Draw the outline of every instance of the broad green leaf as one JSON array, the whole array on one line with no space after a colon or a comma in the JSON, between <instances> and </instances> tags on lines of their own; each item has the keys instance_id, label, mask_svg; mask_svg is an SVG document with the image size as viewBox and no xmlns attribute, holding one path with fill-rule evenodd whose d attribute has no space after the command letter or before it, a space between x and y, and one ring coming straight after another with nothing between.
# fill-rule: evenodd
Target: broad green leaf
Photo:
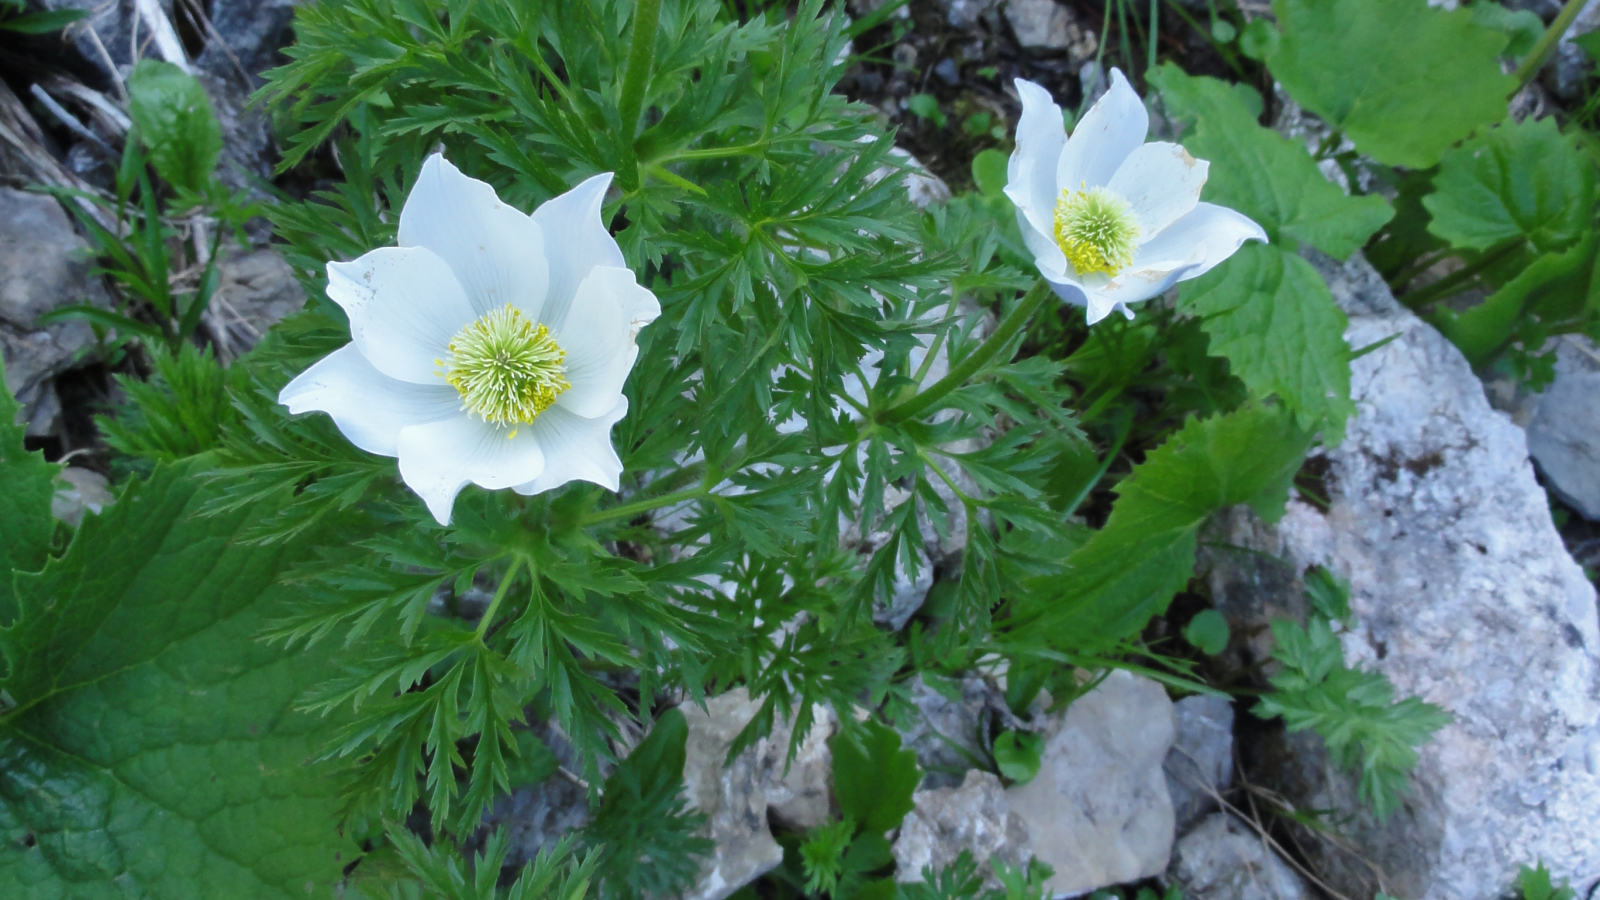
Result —
<instances>
[{"instance_id":1,"label":"broad green leaf","mask_svg":"<svg viewBox=\"0 0 1600 900\"><path fill-rule=\"evenodd\" d=\"M1425 0L1273 0L1281 35L1277 48L1266 57L1270 71L1297 102L1352 138L1358 149L1383 163L1423 169L1436 163L1449 148L1478 128L1505 117L1507 99L1516 86L1515 79L1501 72L1498 59L1509 42L1506 35L1477 24L1471 11L1431 9Z\"/></svg>"},{"instance_id":2,"label":"broad green leaf","mask_svg":"<svg viewBox=\"0 0 1600 900\"><path fill-rule=\"evenodd\" d=\"M1216 656L1226 649L1230 636L1230 629L1225 616L1213 609L1205 609L1196 614L1184 628L1183 633L1185 640L1208 656Z\"/></svg>"},{"instance_id":3,"label":"broad green leaf","mask_svg":"<svg viewBox=\"0 0 1600 900\"><path fill-rule=\"evenodd\" d=\"M355 849L335 828L337 782L306 763L325 746L328 722L292 711L307 686L334 673L322 655L286 652L256 639L274 611L281 573L303 555L303 548L244 546L235 539L260 511L203 518L194 514L210 497L191 467L163 467L147 481L133 483L104 515L87 519L66 554L36 574L17 576L18 618L0 637L9 670L0 687L16 705L0 722L0 880L8 900L93 900L134 897L156 900L277 900L329 896Z\"/></svg>"},{"instance_id":4,"label":"broad green leaf","mask_svg":"<svg viewBox=\"0 0 1600 900\"><path fill-rule=\"evenodd\" d=\"M1184 285L1180 292L1179 310L1198 317L1211 340L1210 353L1227 358L1231 369L1258 398L1274 395L1295 411L1303 427L1315 428L1318 422L1332 440L1343 434L1343 423L1355 410L1350 398L1350 348L1342 336L1347 322L1321 277L1305 259L1272 246L1250 243L1241 248L1227 263Z\"/></svg>"},{"instance_id":5,"label":"broad green leaf","mask_svg":"<svg viewBox=\"0 0 1600 900\"><path fill-rule=\"evenodd\" d=\"M1006 730L994 739L993 754L999 773L1017 784L1025 784L1035 777L1041 765L1041 748L1044 740L1039 733Z\"/></svg>"},{"instance_id":6,"label":"broad green leaf","mask_svg":"<svg viewBox=\"0 0 1600 900\"><path fill-rule=\"evenodd\" d=\"M1595 183L1594 168L1570 138L1563 137L1552 118L1501 125L1445 155L1434 183L1435 191L1421 200L1433 217L1429 230L1455 247L1482 251L1520 235L1542 252L1563 250L1582 236L1593 218Z\"/></svg>"},{"instance_id":7,"label":"broad green leaf","mask_svg":"<svg viewBox=\"0 0 1600 900\"><path fill-rule=\"evenodd\" d=\"M1562 253L1547 253L1537 259L1513 279L1478 305L1461 312L1443 308L1428 316L1428 321L1455 344L1474 367L1485 366L1514 341L1520 340L1532 349L1542 346L1547 335L1573 330L1587 318L1600 313L1600 242L1592 232L1578 245Z\"/></svg>"},{"instance_id":8,"label":"broad green leaf","mask_svg":"<svg viewBox=\"0 0 1600 900\"><path fill-rule=\"evenodd\" d=\"M1044 636L1051 644L1076 652L1104 650L1141 631L1153 615L1160 614L1193 572L1197 529L1214 511L1246 502L1266 519L1280 516L1293 478L1312 439L1283 407L1252 405L1227 414L1191 420L1115 487L1119 497L1105 526L1069 559L1066 577L1050 577L1033 586L1016 626Z\"/></svg>"},{"instance_id":9,"label":"broad green leaf","mask_svg":"<svg viewBox=\"0 0 1600 900\"><path fill-rule=\"evenodd\" d=\"M1276 245L1287 238L1304 242L1342 260L1358 249L1394 214L1387 201L1375 195L1352 197L1326 179L1303 146L1257 124L1261 109L1260 95L1248 88L1207 77L1193 77L1167 62L1149 80L1160 89L1170 118L1192 124L1181 142L1190 153L1211 163L1203 198L1245 214L1262 226Z\"/></svg>"},{"instance_id":10,"label":"broad green leaf","mask_svg":"<svg viewBox=\"0 0 1600 900\"><path fill-rule=\"evenodd\" d=\"M831 741L834 792L842 814L856 822L862 834L880 835L899 826L903 818L913 808L912 795L921 777L914 751L902 749L900 736L894 729L874 720L868 720L862 727L843 731Z\"/></svg>"},{"instance_id":11,"label":"broad green leaf","mask_svg":"<svg viewBox=\"0 0 1600 900\"><path fill-rule=\"evenodd\" d=\"M1483 26L1507 35L1511 40L1504 53L1514 59L1519 59L1532 49L1544 32L1545 26L1539 15L1527 9L1510 10L1495 0L1475 0L1470 8L1476 21Z\"/></svg>"},{"instance_id":12,"label":"broad green leaf","mask_svg":"<svg viewBox=\"0 0 1600 900\"><path fill-rule=\"evenodd\" d=\"M0 625L10 624L16 610L13 588L13 573L19 571L38 571L45 563L54 527L51 511L55 477L59 467L45 462L41 454L27 451L24 444L25 428L14 423L20 408L0 377Z\"/></svg>"},{"instance_id":13,"label":"broad green leaf","mask_svg":"<svg viewBox=\"0 0 1600 900\"><path fill-rule=\"evenodd\" d=\"M45 34L57 31L87 16L90 11L83 9L62 9L24 14L18 17L0 20L0 30L32 35Z\"/></svg>"},{"instance_id":14,"label":"broad green leaf","mask_svg":"<svg viewBox=\"0 0 1600 900\"><path fill-rule=\"evenodd\" d=\"M140 61L128 78L129 113L157 171L169 184L191 193L202 193L223 150L221 129L208 97L198 80L169 63L146 59Z\"/></svg>"}]
</instances>

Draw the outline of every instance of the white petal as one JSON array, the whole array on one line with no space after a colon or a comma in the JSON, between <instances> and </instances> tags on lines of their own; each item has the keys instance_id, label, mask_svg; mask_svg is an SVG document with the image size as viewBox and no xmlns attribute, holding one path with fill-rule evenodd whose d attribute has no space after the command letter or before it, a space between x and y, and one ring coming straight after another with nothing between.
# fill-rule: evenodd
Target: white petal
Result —
<instances>
[{"instance_id":1,"label":"white petal","mask_svg":"<svg viewBox=\"0 0 1600 900\"><path fill-rule=\"evenodd\" d=\"M1018 225L1026 245L1035 257L1035 262L1042 275L1048 279L1060 280L1067 277L1068 270L1067 261L1061 249L1052 236L1041 234L1019 208L1017 212Z\"/></svg>"},{"instance_id":2,"label":"white petal","mask_svg":"<svg viewBox=\"0 0 1600 900\"><path fill-rule=\"evenodd\" d=\"M1142 268L1137 264L1105 283L1088 289L1088 323L1093 324L1118 308L1131 318L1131 312L1127 309L1126 304L1144 301L1163 294L1177 282L1194 276L1194 264L1183 265L1165 264Z\"/></svg>"},{"instance_id":3,"label":"white petal","mask_svg":"<svg viewBox=\"0 0 1600 900\"><path fill-rule=\"evenodd\" d=\"M1019 78L1014 81L1023 107L1016 133L1016 147L1008 162L1008 181L1004 191L1017 208L1023 221L1033 228L1023 227L1025 239L1031 229L1052 245L1053 211L1059 195L1056 172L1067 139L1062 112L1047 90L1036 84Z\"/></svg>"},{"instance_id":4,"label":"white petal","mask_svg":"<svg viewBox=\"0 0 1600 900\"><path fill-rule=\"evenodd\" d=\"M1178 280L1185 280L1200 276L1232 255L1247 240L1269 241L1267 235L1259 225L1247 217L1226 207L1200 202L1191 212L1174 222L1140 248L1132 268L1136 270L1173 266L1188 266L1192 268Z\"/></svg>"},{"instance_id":5,"label":"white petal","mask_svg":"<svg viewBox=\"0 0 1600 900\"><path fill-rule=\"evenodd\" d=\"M537 479L544 466L544 456L538 441L526 425L515 431L499 428L462 412L445 420L403 428L399 436L399 468L403 481L424 500L430 511L441 524L449 524L454 498L469 481L491 490L510 487Z\"/></svg>"},{"instance_id":6,"label":"white petal","mask_svg":"<svg viewBox=\"0 0 1600 900\"><path fill-rule=\"evenodd\" d=\"M532 495L554 489L574 480L588 481L614 491L618 490L623 467L610 438L611 429L628 411L628 400L622 396L614 408L603 416L592 418L578 416L557 405L549 408L526 427L535 435L545 455L545 468L536 479L514 488L519 494Z\"/></svg>"},{"instance_id":7,"label":"white petal","mask_svg":"<svg viewBox=\"0 0 1600 900\"><path fill-rule=\"evenodd\" d=\"M362 450L384 456L397 456L399 432L408 426L441 420L455 415L461 406L458 391L446 385L418 385L386 376L372 366L352 342L335 351L300 374L280 392L278 399L293 415L317 410L329 414L345 437Z\"/></svg>"},{"instance_id":8,"label":"white petal","mask_svg":"<svg viewBox=\"0 0 1600 900\"><path fill-rule=\"evenodd\" d=\"M1140 100L1118 68L1111 69L1111 88L1091 108L1075 128L1061 155L1057 172L1057 183L1063 191L1105 186L1130 154L1143 143L1148 130L1148 113Z\"/></svg>"},{"instance_id":9,"label":"white petal","mask_svg":"<svg viewBox=\"0 0 1600 900\"><path fill-rule=\"evenodd\" d=\"M1207 178L1209 163L1193 157L1179 145L1165 142L1151 142L1136 148L1118 170L1107 186L1108 190L1129 202L1140 227L1140 241L1148 241L1194 208Z\"/></svg>"},{"instance_id":10,"label":"white petal","mask_svg":"<svg viewBox=\"0 0 1600 900\"><path fill-rule=\"evenodd\" d=\"M553 198L535 210L530 218L542 228L549 267L549 290L546 306L539 320L556 331L564 321L579 287L596 266L624 268L626 264L619 247L602 220L602 206L606 192L612 180L612 172L591 177L565 193Z\"/></svg>"},{"instance_id":11,"label":"white petal","mask_svg":"<svg viewBox=\"0 0 1600 900\"><path fill-rule=\"evenodd\" d=\"M349 318L352 341L372 365L387 376L419 384L440 384L443 378L436 374L451 338L476 316L453 273L443 260L426 249L389 247L373 250L352 262L330 262L327 267L329 281L328 296L342 307Z\"/></svg>"},{"instance_id":12,"label":"white petal","mask_svg":"<svg viewBox=\"0 0 1600 900\"><path fill-rule=\"evenodd\" d=\"M580 416L593 417L606 414L615 406L636 356L636 347L630 321L623 309L645 305L643 299L629 295L649 292L637 285L632 271L622 268L598 267L583 281L561 330L552 332L556 341L566 352L566 377L571 386L557 397L557 404Z\"/></svg>"},{"instance_id":13,"label":"white petal","mask_svg":"<svg viewBox=\"0 0 1600 900\"><path fill-rule=\"evenodd\" d=\"M531 319L538 322L548 291L549 277L545 245L539 225L514 208L501 202L491 185L466 176L437 153L427 158L401 212L398 239L400 247L424 246L442 258L454 272L476 314L480 316L511 303Z\"/></svg>"}]
</instances>

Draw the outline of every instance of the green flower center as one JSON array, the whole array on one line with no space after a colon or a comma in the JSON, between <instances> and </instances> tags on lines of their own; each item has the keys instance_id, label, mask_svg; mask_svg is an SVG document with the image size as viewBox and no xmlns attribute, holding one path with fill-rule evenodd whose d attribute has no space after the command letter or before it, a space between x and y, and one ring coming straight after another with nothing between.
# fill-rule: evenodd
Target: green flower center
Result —
<instances>
[{"instance_id":1,"label":"green flower center","mask_svg":"<svg viewBox=\"0 0 1600 900\"><path fill-rule=\"evenodd\" d=\"M1054 211L1055 238L1058 245L1078 275L1101 273L1114 276L1132 264L1140 230L1128 202L1102 187L1092 189L1062 192Z\"/></svg>"},{"instance_id":2,"label":"green flower center","mask_svg":"<svg viewBox=\"0 0 1600 900\"><path fill-rule=\"evenodd\" d=\"M437 361L447 382L459 390L464 410L492 424L513 427L510 437L516 435L515 426L531 422L571 385L564 377L566 351L555 342L545 325L532 323L517 309L509 305L485 315L463 328L448 344L449 359Z\"/></svg>"}]
</instances>

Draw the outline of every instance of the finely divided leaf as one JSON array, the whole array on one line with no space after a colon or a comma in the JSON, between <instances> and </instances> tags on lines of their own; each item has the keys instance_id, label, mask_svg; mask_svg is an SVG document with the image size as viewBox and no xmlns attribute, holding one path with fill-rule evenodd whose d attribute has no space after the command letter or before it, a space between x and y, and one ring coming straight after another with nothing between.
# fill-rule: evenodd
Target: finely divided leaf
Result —
<instances>
[{"instance_id":1,"label":"finely divided leaf","mask_svg":"<svg viewBox=\"0 0 1600 900\"><path fill-rule=\"evenodd\" d=\"M1212 78L1189 76L1168 62L1151 76L1151 83L1159 87L1170 118L1192 124L1182 143L1194 155L1212 163L1203 198L1250 216L1265 229L1275 245L1287 238L1307 243L1330 255L1344 260L1394 215L1385 199L1374 195L1350 197L1337 185L1327 180L1303 146L1259 125L1261 98L1251 89Z\"/></svg>"},{"instance_id":2,"label":"finely divided leaf","mask_svg":"<svg viewBox=\"0 0 1600 900\"><path fill-rule=\"evenodd\" d=\"M1429 230L1455 247L1482 251L1519 236L1527 239L1541 252L1564 250L1583 235L1593 215L1595 184L1594 164L1576 145L1574 139L1562 135L1552 118L1500 126L1445 155L1434 183L1435 191L1421 200L1433 217Z\"/></svg>"},{"instance_id":3,"label":"finely divided leaf","mask_svg":"<svg viewBox=\"0 0 1600 900\"><path fill-rule=\"evenodd\" d=\"M36 571L44 565L54 527L51 509L57 466L46 462L40 454L28 452L24 446L25 428L13 423L20 408L0 378L0 625L8 624L14 616L13 572Z\"/></svg>"},{"instance_id":4,"label":"finely divided leaf","mask_svg":"<svg viewBox=\"0 0 1600 900\"><path fill-rule=\"evenodd\" d=\"M317 653L287 653L256 639L273 612L279 576L304 548L244 546L235 539L260 512L198 517L193 513L210 498L190 466L159 468L149 481L131 485L108 513L87 520L66 554L36 574L17 576L18 618L0 637L11 670L0 686L16 705L0 722L0 882L16 900L141 897L153 900L273 900L328 896L354 849L335 828L336 783L306 764L325 745L327 722L292 711L305 687L332 674L329 663Z\"/></svg>"},{"instance_id":5,"label":"finely divided leaf","mask_svg":"<svg viewBox=\"0 0 1600 900\"><path fill-rule=\"evenodd\" d=\"M1274 395L1296 412L1303 427L1317 428L1318 422L1332 440L1342 435L1344 421L1356 411L1350 397L1350 349L1342 335L1348 321L1319 275L1305 259L1272 246L1249 243L1225 264L1181 287L1179 310L1200 317L1210 340L1210 354L1228 358L1232 370L1258 398Z\"/></svg>"},{"instance_id":6,"label":"finely divided leaf","mask_svg":"<svg viewBox=\"0 0 1600 900\"><path fill-rule=\"evenodd\" d=\"M1274 0L1273 7L1282 33L1276 49L1266 59L1271 72L1297 102L1352 138L1359 150L1386 164L1422 168L1434 165L1447 150L1477 128L1502 119L1516 80L1501 72L1498 59L1508 44L1508 36L1476 23L1472 11L1434 9L1424 0Z\"/></svg>"}]
</instances>

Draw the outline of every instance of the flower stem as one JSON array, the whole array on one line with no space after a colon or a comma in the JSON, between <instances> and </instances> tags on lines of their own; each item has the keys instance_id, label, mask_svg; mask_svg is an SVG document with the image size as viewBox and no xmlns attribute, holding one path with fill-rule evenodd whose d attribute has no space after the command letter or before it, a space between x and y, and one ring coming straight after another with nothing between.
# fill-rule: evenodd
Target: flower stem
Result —
<instances>
[{"instance_id":1,"label":"flower stem","mask_svg":"<svg viewBox=\"0 0 1600 900\"><path fill-rule=\"evenodd\" d=\"M483 641L498 609L525 558L519 554L513 557L513 561L503 577L497 590L489 605L485 611L476 629L476 637L479 642Z\"/></svg>"},{"instance_id":2,"label":"flower stem","mask_svg":"<svg viewBox=\"0 0 1600 900\"><path fill-rule=\"evenodd\" d=\"M1566 0L1565 5L1514 73L1517 80L1517 91L1525 86L1535 77L1582 9L1587 4L1587 0Z\"/></svg>"},{"instance_id":3,"label":"flower stem","mask_svg":"<svg viewBox=\"0 0 1600 900\"><path fill-rule=\"evenodd\" d=\"M634 150L639 119L653 58L661 0L636 0L634 12L630 50L618 107L622 130L623 148L630 164L625 175L634 182L628 188L636 190L639 180Z\"/></svg>"},{"instance_id":4,"label":"flower stem","mask_svg":"<svg viewBox=\"0 0 1600 900\"><path fill-rule=\"evenodd\" d=\"M1498 263L1522 245L1521 237L1512 239L1486 251L1477 260L1457 271L1421 288L1401 295L1397 298L1403 305L1415 311L1449 294L1488 268Z\"/></svg>"},{"instance_id":5,"label":"flower stem","mask_svg":"<svg viewBox=\"0 0 1600 900\"><path fill-rule=\"evenodd\" d=\"M1023 297L985 342L949 371L947 375L916 395L889 408L881 414L880 420L887 424L903 421L917 415L956 389L964 385L968 379L1007 346L1052 292L1047 284L1041 281Z\"/></svg>"},{"instance_id":6,"label":"flower stem","mask_svg":"<svg viewBox=\"0 0 1600 900\"><path fill-rule=\"evenodd\" d=\"M701 498L709 494L709 489L702 485L684 489L657 497L641 500L592 513L583 517L582 524L587 526L618 519L628 519L643 512L647 512L655 509Z\"/></svg>"}]
</instances>

